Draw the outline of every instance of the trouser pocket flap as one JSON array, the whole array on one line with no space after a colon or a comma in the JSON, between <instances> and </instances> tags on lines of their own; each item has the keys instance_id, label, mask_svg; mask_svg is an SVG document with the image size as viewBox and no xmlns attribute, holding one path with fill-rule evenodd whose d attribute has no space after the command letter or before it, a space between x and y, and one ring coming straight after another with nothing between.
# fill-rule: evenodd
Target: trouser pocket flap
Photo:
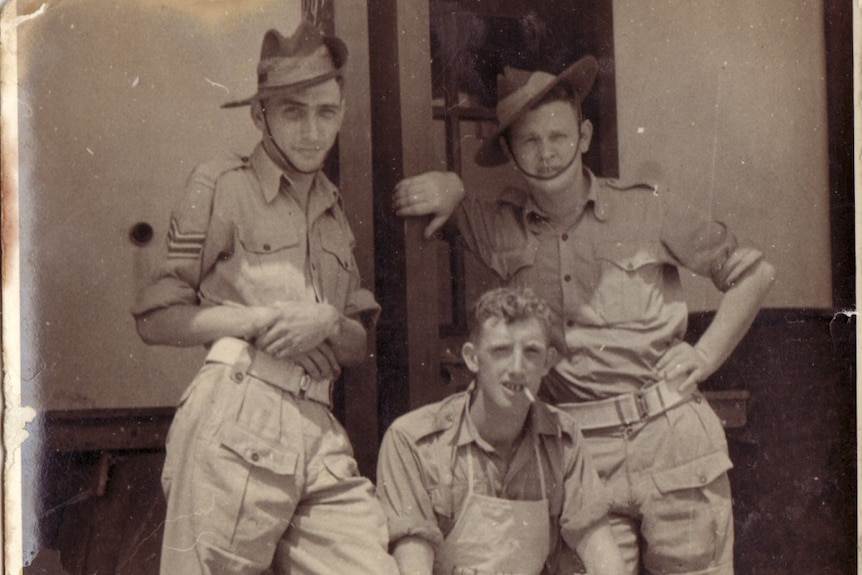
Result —
<instances>
[{"instance_id":1,"label":"trouser pocket flap","mask_svg":"<svg viewBox=\"0 0 862 575\"><path fill-rule=\"evenodd\" d=\"M265 440L257 436L250 431L232 422L224 422L218 433L218 442L224 447L237 454L251 465L264 468L280 475L294 475L297 463L297 454Z\"/></svg>"},{"instance_id":2,"label":"trouser pocket flap","mask_svg":"<svg viewBox=\"0 0 862 575\"><path fill-rule=\"evenodd\" d=\"M733 466L728 456L723 452L717 451L674 468L654 473L653 478L658 489L663 493L684 489L703 487L709 484Z\"/></svg>"}]
</instances>

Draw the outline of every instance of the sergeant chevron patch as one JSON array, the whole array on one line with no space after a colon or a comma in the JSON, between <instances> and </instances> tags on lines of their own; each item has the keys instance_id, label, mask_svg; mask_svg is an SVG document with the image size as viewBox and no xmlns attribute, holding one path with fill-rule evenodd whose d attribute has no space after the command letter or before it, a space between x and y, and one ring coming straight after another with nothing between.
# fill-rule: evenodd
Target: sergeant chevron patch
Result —
<instances>
[{"instance_id":1,"label":"sergeant chevron patch","mask_svg":"<svg viewBox=\"0 0 862 575\"><path fill-rule=\"evenodd\" d=\"M169 258L184 258L195 259L201 254L204 244L206 238L206 234L202 232L181 232L176 219L172 218L170 222L170 227L167 241Z\"/></svg>"}]
</instances>

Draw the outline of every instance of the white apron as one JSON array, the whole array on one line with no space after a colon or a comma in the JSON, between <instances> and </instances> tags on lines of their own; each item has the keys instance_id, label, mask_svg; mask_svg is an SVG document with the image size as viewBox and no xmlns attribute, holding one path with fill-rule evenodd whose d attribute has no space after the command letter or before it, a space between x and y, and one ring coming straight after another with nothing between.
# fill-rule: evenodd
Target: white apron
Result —
<instances>
[{"instance_id":1,"label":"white apron","mask_svg":"<svg viewBox=\"0 0 862 575\"><path fill-rule=\"evenodd\" d=\"M540 575L550 550L550 520L543 467L539 456L538 439L534 439L534 448L539 469L542 499L537 501L510 500L473 493L473 458L468 455L468 491L453 528L435 554L434 575Z\"/></svg>"}]
</instances>

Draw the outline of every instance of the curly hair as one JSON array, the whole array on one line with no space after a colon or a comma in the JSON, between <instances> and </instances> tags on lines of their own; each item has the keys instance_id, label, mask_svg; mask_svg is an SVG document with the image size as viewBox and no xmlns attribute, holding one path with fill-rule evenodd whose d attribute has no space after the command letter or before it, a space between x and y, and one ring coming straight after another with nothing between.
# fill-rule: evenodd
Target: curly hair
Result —
<instances>
[{"instance_id":1,"label":"curly hair","mask_svg":"<svg viewBox=\"0 0 862 575\"><path fill-rule=\"evenodd\" d=\"M486 292L476 301L470 319L470 337L474 342L477 338L480 330L487 320L494 318L501 319L507 324L532 318L538 319L546 336L550 336L551 314L550 308L545 301L528 288L511 288L501 287Z\"/></svg>"}]
</instances>

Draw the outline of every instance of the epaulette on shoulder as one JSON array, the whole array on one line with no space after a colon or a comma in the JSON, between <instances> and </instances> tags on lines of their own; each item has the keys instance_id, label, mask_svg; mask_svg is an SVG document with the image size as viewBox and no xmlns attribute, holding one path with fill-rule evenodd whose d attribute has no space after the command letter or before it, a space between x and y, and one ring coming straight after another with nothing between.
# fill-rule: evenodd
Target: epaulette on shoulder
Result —
<instances>
[{"instance_id":1,"label":"epaulette on shoulder","mask_svg":"<svg viewBox=\"0 0 862 575\"><path fill-rule=\"evenodd\" d=\"M640 182L636 181L632 182L624 182L615 178L609 178L604 180L604 184L609 187L619 191L633 191L637 190L642 191L646 191L657 194L658 192L658 185L647 182Z\"/></svg>"},{"instance_id":2,"label":"epaulette on shoulder","mask_svg":"<svg viewBox=\"0 0 862 575\"><path fill-rule=\"evenodd\" d=\"M464 394L459 392L437 403L426 405L405 414L396 419L392 426L400 429L418 440L443 431L455 424L459 414L460 405L458 398Z\"/></svg>"},{"instance_id":3,"label":"epaulette on shoulder","mask_svg":"<svg viewBox=\"0 0 862 575\"><path fill-rule=\"evenodd\" d=\"M226 174L233 171L245 168L250 166L250 159L244 156L232 155L207 161L196 166L192 173L192 180L204 185L211 186L215 186L215 182L221 177Z\"/></svg>"},{"instance_id":4,"label":"epaulette on shoulder","mask_svg":"<svg viewBox=\"0 0 862 575\"><path fill-rule=\"evenodd\" d=\"M250 158L247 156L229 155L202 163L200 166L200 170L214 177L217 177L227 172L248 167L250 167Z\"/></svg>"}]
</instances>

